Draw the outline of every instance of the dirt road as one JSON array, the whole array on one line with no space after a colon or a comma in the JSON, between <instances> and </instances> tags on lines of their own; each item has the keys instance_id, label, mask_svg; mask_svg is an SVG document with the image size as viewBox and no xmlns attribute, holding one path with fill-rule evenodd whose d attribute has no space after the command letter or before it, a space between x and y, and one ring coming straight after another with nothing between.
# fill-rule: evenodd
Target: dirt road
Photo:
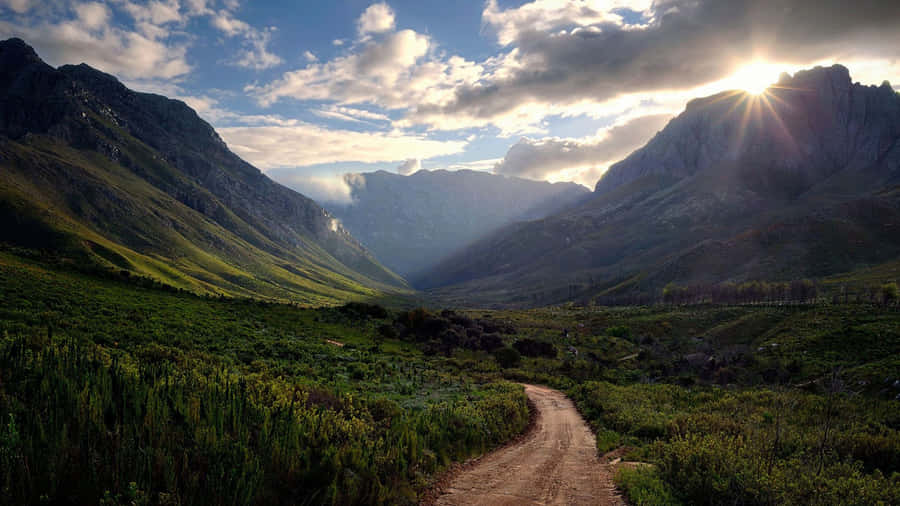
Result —
<instances>
[{"instance_id":1,"label":"dirt road","mask_svg":"<svg viewBox=\"0 0 900 506\"><path fill-rule=\"evenodd\" d=\"M561 392L543 387L526 385L526 392L537 408L538 416L534 430L518 444L501 449L480 459L477 463L458 474L437 500L437 505L598 505L603 506L624 504L614 487L609 466L600 463L597 456L595 437L576 410L571 401Z\"/></svg>"}]
</instances>

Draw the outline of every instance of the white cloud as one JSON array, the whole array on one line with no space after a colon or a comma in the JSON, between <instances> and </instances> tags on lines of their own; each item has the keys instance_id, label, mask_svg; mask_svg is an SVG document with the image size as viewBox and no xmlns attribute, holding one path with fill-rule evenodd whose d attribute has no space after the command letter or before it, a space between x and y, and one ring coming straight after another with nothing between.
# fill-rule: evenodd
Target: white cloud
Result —
<instances>
[{"instance_id":1,"label":"white cloud","mask_svg":"<svg viewBox=\"0 0 900 506\"><path fill-rule=\"evenodd\" d=\"M278 56L268 50L268 46L271 40L272 30L256 31L254 30L246 35L244 47L238 54L238 58L233 63L238 66L260 70L270 68L280 64L284 61Z\"/></svg>"},{"instance_id":2,"label":"white cloud","mask_svg":"<svg viewBox=\"0 0 900 506\"><path fill-rule=\"evenodd\" d=\"M465 162L461 162L450 164L445 167L446 170L468 170L488 172L492 172L495 166L503 160L502 158L495 158L493 159L488 159Z\"/></svg>"},{"instance_id":3,"label":"white cloud","mask_svg":"<svg viewBox=\"0 0 900 506\"><path fill-rule=\"evenodd\" d=\"M92 30L97 30L106 26L111 15L107 6L98 2L90 2L76 5L75 8L78 18L85 27Z\"/></svg>"},{"instance_id":4,"label":"white cloud","mask_svg":"<svg viewBox=\"0 0 900 506\"><path fill-rule=\"evenodd\" d=\"M536 0L517 7L503 10L499 7L496 0L488 0L482 15L482 22L495 31L500 44L509 45L517 41L524 32L550 32L560 28L583 27L595 25L610 24L625 26L625 22L617 10L624 8L638 12L644 12L652 6L652 0Z\"/></svg>"},{"instance_id":5,"label":"white cloud","mask_svg":"<svg viewBox=\"0 0 900 506\"><path fill-rule=\"evenodd\" d=\"M336 39L332 41L332 44L335 46L343 46L345 42L343 39Z\"/></svg>"},{"instance_id":6,"label":"white cloud","mask_svg":"<svg viewBox=\"0 0 900 506\"><path fill-rule=\"evenodd\" d=\"M243 126L220 128L219 133L235 152L251 163L262 169L303 167L312 165L339 162L360 162L364 163L395 162L413 157L424 159L458 153L465 149L466 143L461 141L438 141L419 135L396 132L360 132L344 130L333 130L302 122L295 122L285 125Z\"/></svg>"},{"instance_id":7,"label":"white cloud","mask_svg":"<svg viewBox=\"0 0 900 506\"><path fill-rule=\"evenodd\" d=\"M233 17L228 11L220 11L218 14L214 15L211 21L213 26L224 33L229 36L234 36L252 31L252 29L250 25Z\"/></svg>"},{"instance_id":8,"label":"white cloud","mask_svg":"<svg viewBox=\"0 0 900 506\"><path fill-rule=\"evenodd\" d=\"M392 120L386 115L373 112L367 110L349 107L337 106L329 106L329 107L313 111L313 113L321 117L336 119L349 122L360 123L389 122Z\"/></svg>"},{"instance_id":9,"label":"white cloud","mask_svg":"<svg viewBox=\"0 0 900 506\"><path fill-rule=\"evenodd\" d=\"M332 204L347 205L353 201L353 186L354 178L365 181L353 174L324 176L320 175L310 175L299 172L282 175L274 174L273 177L279 182L294 189L304 195L323 205Z\"/></svg>"},{"instance_id":10,"label":"white cloud","mask_svg":"<svg viewBox=\"0 0 900 506\"><path fill-rule=\"evenodd\" d=\"M213 12L208 5L207 0L186 0L186 4L191 14L196 16L205 15L209 15L213 14Z\"/></svg>"},{"instance_id":11,"label":"white cloud","mask_svg":"<svg viewBox=\"0 0 900 506\"><path fill-rule=\"evenodd\" d=\"M0 6L3 6L17 13L22 14L28 12L31 8L32 4L31 0L0 0Z\"/></svg>"},{"instance_id":12,"label":"white cloud","mask_svg":"<svg viewBox=\"0 0 900 506\"><path fill-rule=\"evenodd\" d=\"M396 169L397 173L403 175L410 175L415 173L419 171L423 168L420 160L415 158L406 160L400 165Z\"/></svg>"},{"instance_id":13,"label":"white cloud","mask_svg":"<svg viewBox=\"0 0 900 506\"><path fill-rule=\"evenodd\" d=\"M309 64L305 68L285 73L281 79L261 87L249 86L246 91L257 97L261 104L270 105L285 96L300 100L326 100L353 103L365 102L391 104L406 103L399 95L404 95L413 77L414 64L428 52L429 38L410 30L404 30L385 37L382 41L367 44L360 52L337 58L328 62Z\"/></svg>"},{"instance_id":14,"label":"white cloud","mask_svg":"<svg viewBox=\"0 0 900 506\"><path fill-rule=\"evenodd\" d=\"M185 21L186 17L181 17L179 0L170 0L166 2L156 0L145 4L139 4L127 0L121 3L122 8L132 16L136 21L150 23L157 26L172 23Z\"/></svg>"},{"instance_id":15,"label":"white cloud","mask_svg":"<svg viewBox=\"0 0 900 506\"><path fill-rule=\"evenodd\" d=\"M386 3L376 3L369 6L360 17L357 22L358 33L362 36L374 33L385 33L393 30L395 26L395 15L392 9Z\"/></svg>"},{"instance_id":16,"label":"white cloud","mask_svg":"<svg viewBox=\"0 0 900 506\"><path fill-rule=\"evenodd\" d=\"M405 109L416 103L441 104L451 99L457 86L479 80L483 70L479 65L456 56L443 59L429 56L431 43L428 37L411 30L402 30L383 36L379 40L366 42L355 52L324 62L308 64L304 68L284 73L281 78L268 84L248 86L245 91L256 98L261 105L268 106L284 98L299 100L321 100L342 104L373 104L385 109Z\"/></svg>"},{"instance_id":17,"label":"white cloud","mask_svg":"<svg viewBox=\"0 0 900 506\"><path fill-rule=\"evenodd\" d=\"M568 180L580 182L592 187L601 174L611 165L645 144L654 134L660 130L672 116L664 114L640 117L629 121L625 121L601 130L594 137L583 139L546 138L538 140L524 138L511 147L504 158L494 168L494 173L540 180Z\"/></svg>"},{"instance_id":18,"label":"white cloud","mask_svg":"<svg viewBox=\"0 0 900 506\"><path fill-rule=\"evenodd\" d=\"M318 57L312 52L308 50L303 53L303 55L304 59L308 62L314 62L318 61Z\"/></svg>"},{"instance_id":19,"label":"white cloud","mask_svg":"<svg viewBox=\"0 0 900 506\"><path fill-rule=\"evenodd\" d=\"M136 32L131 32L109 26L97 31L81 18L70 21L63 21L56 24L46 23L31 26L14 24L0 21L0 37L18 36L32 44L43 58L55 65L84 62L101 70L128 79L171 79L184 76L191 68L186 59L186 45L170 45ZM87 21L96 21L95 17Z\"/></svg>"},{"instance_id":20,"label":"white cloud","mask_svg":"<svg viewBox=\"0 0 900 506\"><path fill-rule=\"evenodd\" d=\"M617 100L626 94L644 93L649 96L700 87L725 79L753 60L780 61L805 67L818 60L896 59L900 33L896 28L900 18L900 3L871 0L849 3L842 0L791 0L754 2L747 0L537 0L503 10L495 0L488 1L482 14L485 27L496 31L498 40L509 51L482 64L488 70L480 80L456 87L453 98L440 105L420 101L407 117L406 125L424 124L438 129L505 124L502 129L515 132L515 123L537 124L538 119L555 114L572 115L575 109ZM626 19L620 7L639 12L638 24L628 25Z\"/></svg>"},{"instance_id":21,"label":"white cloud","mask_svg":"<svg viewBox=\"0 0 900 506\"><path fill-rule=\"evenodd\" d=\"M257 29L245 22L234 17L231 12L224 10L215 14L211 20L213 26L230 37L243 36L243 47L229 63L241 67L259 70L270 68L283 63L282 59L269 50L269 45L275 29L271 27L261 30Z\"/></svg>"}]
</instances>

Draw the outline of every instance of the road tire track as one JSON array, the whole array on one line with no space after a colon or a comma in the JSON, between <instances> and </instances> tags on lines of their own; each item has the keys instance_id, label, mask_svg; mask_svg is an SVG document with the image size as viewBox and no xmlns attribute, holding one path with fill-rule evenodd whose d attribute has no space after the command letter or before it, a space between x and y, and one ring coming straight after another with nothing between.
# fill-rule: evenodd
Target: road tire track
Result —
<instances>
[{"instance_id":1,"label":"road tire track","mask_svg":"<svg viewBox=\"0 0 900 506\"><path fill-rule=\"evenodd\" d=\"M527 395L537 409L537 417L534 430L517 444L503 448L483 457L454 477L434 503L441 506L480 505L490 506L513 505L567 505L624 506L624 502L614 486L611 467L598 461L595 437L570 400L561 392L541 386L525 385Z\"/></svg>"}]
</instances>

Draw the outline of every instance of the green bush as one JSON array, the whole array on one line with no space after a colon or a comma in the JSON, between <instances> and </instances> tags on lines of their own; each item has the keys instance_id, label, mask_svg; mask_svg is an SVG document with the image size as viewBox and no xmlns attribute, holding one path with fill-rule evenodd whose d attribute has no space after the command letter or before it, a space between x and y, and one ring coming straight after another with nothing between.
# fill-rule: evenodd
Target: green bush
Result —
<instances>
[{"instance_id":1,"label":"green bush","mask_svg":"<svg viewBox=\"0 0 900 506\"><path fill-rule=\"evenodd\" d=\"M650 466L640 466L635 468L622 468L615 474L615 482L622 490L632 506L678 506L682 504L675 496L671 488L660 476L656 469Z\"/></svg>"},{"instance_id":2,"label":"green bush","mask_svg":"<svg viewBox=\"0 0 900 506\"><path fill-rule=\"evenodd\" d=\"M495 350L493 354L496 360L501 367L505 369L515 368L521 363L521 357L519 353L516 349L507 346Z\"/></svg>"}]
</instances>

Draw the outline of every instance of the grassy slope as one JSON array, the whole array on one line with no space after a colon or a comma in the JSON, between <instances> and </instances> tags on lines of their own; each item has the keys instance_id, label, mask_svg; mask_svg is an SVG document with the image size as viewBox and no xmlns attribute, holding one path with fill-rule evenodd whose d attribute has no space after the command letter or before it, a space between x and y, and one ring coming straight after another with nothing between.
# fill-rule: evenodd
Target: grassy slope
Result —
<instances>
[{"instance_id":1,"label":"grassy slope","mask_svg":"<svg viewBox=\"0 0 900 506\"><path fill-rule=\"evenodd\" d=\"M0 252L0 452L0 490L17 504L72 500L83 503L130 504L183 503L222 504L412 503L431 476L451 462L481 453L523 429L528 419L521 387L481 383L466 376L441 370L409 343L388 340L375 347L374 336L382 321L333 309L309 309L251 300L229 300L140 287L128 282L99 279Z\"/></svg>"},{"instance_id":2,"label":"grassy slope","mask_svg":"<svg viewBox=\"0 0 900 506\"><path fill-rule=\"evenodd\" d=\"M128 270L140 275L149 276L174 286L199 292L284 299L309 304L321 304L376 296L386 293L404 293L400 279L394 287L374 281L348 269L311 240L298 245L291 252L256 234L233 214L228 221L245 230L244 236L257 238L251 244L155 188L149 182L97 153L74 150L50 139L31 137L25 144L6 142L2 148L6 161L2 177L2 200L13 203L19 213L30 214L39 222L70 236L70 246L83 245L89 257L110 268ZM154 177L184 177L163 162L154 158L150 149L133 140L126 152ZM58 175L57 166L65 166L65 174L77 174L79 189L74 192Z\"/></svg>"}]
</instances>

